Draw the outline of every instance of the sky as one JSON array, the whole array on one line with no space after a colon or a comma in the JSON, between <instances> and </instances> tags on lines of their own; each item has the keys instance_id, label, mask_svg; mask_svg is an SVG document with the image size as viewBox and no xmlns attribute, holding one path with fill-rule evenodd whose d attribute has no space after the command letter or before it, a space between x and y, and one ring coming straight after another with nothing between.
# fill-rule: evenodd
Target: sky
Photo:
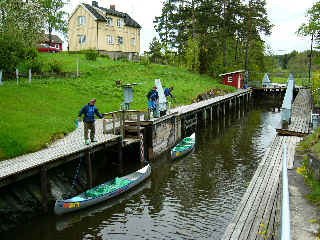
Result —
<instances>
[{"instance_id":1,"label":"sky","mask_svg":"<svg viewBox=\"0 0 320 240\"><path fill-rule=\"evenodd\" d=\"M310 38L304 37L298 37L295 33L302 23L306 22L305 16L307 9L311 8L315 0L266 0L267 4L266 6L270 22L274 25L271 36L266 37L264 38L266 42L271 48L274 54L282 54L289 53L294 50L296 50L300 52L305 50L310 49ZM127 13L142 26L141 33L141 49L140 54L147 50L151 41L157 34L153 27L153 21L156 16L161 16L162 0L96 0L99 6L109 8L111 4L115 5L118 11ZM81 1L77 0L70 0L70 4L65 7L65 11L71 14L79 3L86 3L91 4L92 0L85 0ZM65 43L63 48L66 49Z\"/></svg>"}]
</instances>

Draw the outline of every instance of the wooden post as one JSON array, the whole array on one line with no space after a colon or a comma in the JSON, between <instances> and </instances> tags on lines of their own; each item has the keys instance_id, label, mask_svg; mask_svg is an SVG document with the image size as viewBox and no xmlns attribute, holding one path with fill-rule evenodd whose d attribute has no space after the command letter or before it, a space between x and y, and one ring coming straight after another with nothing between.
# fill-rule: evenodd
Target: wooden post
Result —
<instances>
[{"instance_id":1,"label":"wooden post","mask_svg":"<svg viewBox=\"0 0 320 240\"><path fill-rule=\"evenodd\" d=\"M119 172L122 176L123 172L123 157L122 146L122 142L123 140L122 137L118 145L118 152L119 168Z\"/></svg>"},{"instance_id":2,"label":"wooden post","mask_svg":"<svg viewBox=\"0 0 320 240\"><path fill-rule=\"evenodd\" d=\"M107 145L106 143L104 146L104 154L103 159L105 164L107 162L108 160L107 148L108 150Z\"/></svg>"},{"instance_id":3,"label":"wooden post","mask_svg":"<svg viewBox=\"0 0 320 240\"><path fill-rule=\"evenodd\" d=\"M116 134L116 130L115 119L115 113L112 113L112 119L113 123L112 121L113 127L113 134L115 135Z\"/></svg>"},{"instance_id":4,"label":"wooden post","mask_svg":"<svg viewBox=\"0 0 320 240\"><path fill-rule=\"evenodd\" d=\"M42 202L42 206L44 213L47 213L48 211L48 182L47 173L47 169L45 166L41 168L40 173L40 180L41 188Z\"/></svg>"},{"instance_id":5,"label":"wooden post","mask_svg":"<svg viewBox=\"0 0 320 240\"><path fill-rule=\"evenodd\" d=\"M140 123L141 119L140 120L141 115L139 111L137 114L137 135L139 138L140 132L140 127L141 121Z\"/></svg>"},{"instance_id":6,"label":"wooden post","mask_svg":"<svg viewBox=\"0 0 320 240\"><path fill-rule=\"evenodd\" d=\"M213 110L211 105L210 110L210 120L212 123L213 119Z\"/></svg>"},{"instance_id":7,"label":"wooden post","mask_svg":"<svg viewBox=\"0 0 320 240\"><path fill-rule=\"evenodd\" d=\"M122 137L122 138L126 137L123 135L125 135L124 131L124 127L125 117L124 110L121 111L120 122L120 134Z\"/></svg>"},{"instance_id":8,"label":"wooden post","mask_svg":"<svg viewBox=\"0 0 320 240\"><path fill-rule=\"evenodd\" d=\"M76 72L77 75L75 76L79 77L79 58L77 58L77 74Z\"/></svg>"},{"instance_id":9,"label":"wooden post","mask_svg":"<svg viewBox=\"0 0 320 240\"><path fill-rule=\"evenodd\" d=\"M17 85L19 85L19 71L16 67L16 75Z\"/></svg>"},{"instance_id":10,"label":"wooden post","mask_svg":"<svg viewBox=\"0 0 320 240\"><path fill-rule=\"evenodd\" d=\"M3 70L1 68L0 71L0 85L3 85L2 78L2 74Z\"/></svg>"},{"instance_id":11,"label":"wooden post","mask_svg":"<svg viewBox=\"0 0 320 240\"><path fill-rule=\"evenodd\" d=\"M30 68L29 70L29 83L33 82L32 81L32 73Z\"/></svg>"},{"instance_id":12,"label":"wooden post","mask_svg":"<svg viewBox=\"0 0 320 240\"><path fill-rule=\"evenodd\" d=\"M146 145L148 157L148 161L151 162L153 158L153 132L152 134L153 130L153 126L151 125L146 127L147 131L146 136Z\"/></svg>"},{"instance_id":13,"label":"wooden post","mask_svg":"<svg viewBox=\"0 0 320 240\"><path fill-rule=\"evenodd\" d=\"M92 188L93 186L93 181L92 168L92 164L91 153L90 151L86 154L88 166L88 181L87 186L88 188Z\"/></svg>"},{"instance_id":14,"label":"wooden post","mask_svg":"<svg viewBox=\"0 0 320 240\"><path fill-rule=\"evenodd\" d=\"M107 133L106 126L106 120L103 115L103 134L106 134Z\"/></svg>"}]
</instances>

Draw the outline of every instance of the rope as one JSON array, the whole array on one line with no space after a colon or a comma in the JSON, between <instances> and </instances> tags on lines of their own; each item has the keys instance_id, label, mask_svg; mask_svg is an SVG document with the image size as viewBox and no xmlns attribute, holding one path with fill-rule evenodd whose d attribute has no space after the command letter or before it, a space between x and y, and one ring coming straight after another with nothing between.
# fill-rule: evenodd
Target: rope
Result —
<instances>
[{"instance_id":1,"label":"rope","mask_svg":"<svg viewBox=\"0 0 320 240\"><path fill-rule=\"evenodd\" d=\"M72 186L72 190L75 186L76 182L77 182L80 170L82 161L82 157L80 157L80 161L79 162L74 176Z\"/></svg>"}]
</instances>

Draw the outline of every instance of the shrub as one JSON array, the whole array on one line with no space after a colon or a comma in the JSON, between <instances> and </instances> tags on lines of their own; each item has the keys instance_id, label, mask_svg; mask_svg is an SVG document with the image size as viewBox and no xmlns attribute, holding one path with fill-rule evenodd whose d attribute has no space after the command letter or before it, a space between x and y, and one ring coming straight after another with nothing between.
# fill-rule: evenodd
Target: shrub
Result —
<instances>
[{"instance_id":1,"label":"shrub","mask_svg":"<svg viewBox=\"0 0 320 240\"><path fill-rule=\"evenodd\" d=\"M31 69L32 72L40 73L42 70L43 65L41 61L37 58L33 58L35 59L28 59L26 60L25 65L27 69Z\"/></svg>"},{"instance_id":2,"label":"shrub","mask_svg":"<svg viewBox=\"0 0 320 240\"><path fill-rule=\"evenodd\" d=\"M49 65L49 71L56 72L54 73L58 73L62 72L62 67L61 63L56 60L57 59L53 59L49 62L48 67Z\"/></svg>"},{"instance_id":3,"label":"shrub","mask_svg":"<svg viewBox=\"0 0 320 240\"><path fill-rule=\"evenodd\" d=\"M87 60L96 61L96 60L98 56L98 52L93 50L90 50L85 52L85 56Z\"/></svg>"},{"instance_id":4,"label":"shrub","mask_svg":"<svg viewBox=\"0 0 320 240\"><path fill-rule=\"evenodd\" d=\"M99 54L100 57L110 59L110 56L107 54Z\"/></svg>"},{"instance_id":5,"label":"shrub","mask_svg":"<svg viewBox=\"0 0 320 240\"><path fill-rule=\"evenodd\" d=\"M23 42L17 39L11 38L8 36L1 36L0 39L0 65L2 69L7 72L13 72L18 65L18 64L24 60L25 56L25 46Z\"/></svg>"}]
</instances>

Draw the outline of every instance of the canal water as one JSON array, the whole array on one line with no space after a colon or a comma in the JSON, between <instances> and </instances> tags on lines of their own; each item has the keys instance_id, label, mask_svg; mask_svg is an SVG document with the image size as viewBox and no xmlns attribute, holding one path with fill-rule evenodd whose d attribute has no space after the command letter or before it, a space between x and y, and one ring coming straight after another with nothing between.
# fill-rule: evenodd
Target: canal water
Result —
<instances>
[{"instance_id":1,"label":"canal water","mask_svg":"<svg viewBox=\"0 0 320 240\"><path fill-rule=\"evenodd\" d=\"M186 157L172 162L167 153L152 163L152 174L148 180L131 191L118 198L91 208L64 216L54 216L40 217L3 235L0 239L30 239L34 240L83 239L180 239L221 239L228 224L231 220L252 177L263 155L276 133L275 129L280 127L280 113L275 111L271 105L264 104L256 105L236 113L223 121L206 122L196 129L196 149ZM133 171L140 167L138 163L130 166L126 171Z\"/></svg>"}]
</instances>

